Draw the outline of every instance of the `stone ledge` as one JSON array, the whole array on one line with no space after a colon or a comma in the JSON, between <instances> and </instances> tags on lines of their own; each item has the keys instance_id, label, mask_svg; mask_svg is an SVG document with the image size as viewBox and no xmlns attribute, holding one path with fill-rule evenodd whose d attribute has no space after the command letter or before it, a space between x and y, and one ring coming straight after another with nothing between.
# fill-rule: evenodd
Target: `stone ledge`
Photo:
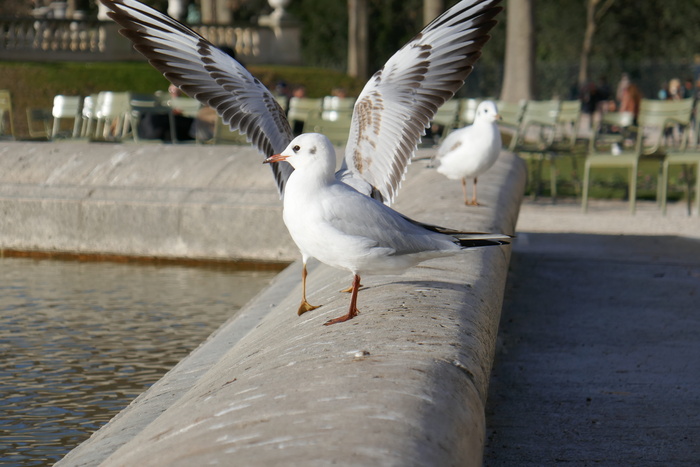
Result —
<instances>
[{"instance_id":1,"label":"stone ledge","mask_svg":"<svg viewBox=\"0 0 700 467\"><path fill-rule=\"evenodd\" d=\"M235 317L118 416L60 462L59 466L92 465L235 465L481 465L484 436L484 408L510 254L510 246L475 249L460 256L426 262L400 276L367 276L359 298L360 317L332 327L321 326L328 318L345 313L349 297L337 292L349 284L350 274L315 264L309 276L309 300L323 306L300 317L295 316L300 296L299 263L293 264ZM412 166L395 208L421 221L469 230L513 233L526 178L524 164L513 155L504 153L494 168L480 178L479 193L484 207L463 207L459 182L452 182L416 163Z\"/></svg>"}]
</instances>

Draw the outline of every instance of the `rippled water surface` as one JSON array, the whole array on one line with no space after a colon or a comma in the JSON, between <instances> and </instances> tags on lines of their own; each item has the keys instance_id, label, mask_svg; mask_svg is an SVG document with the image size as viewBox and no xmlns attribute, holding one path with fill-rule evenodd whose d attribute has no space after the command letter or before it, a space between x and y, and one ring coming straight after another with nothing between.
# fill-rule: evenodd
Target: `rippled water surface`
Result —
<instances>
[{"instance_id":1,"label":"rippled water surface","mask_svg":"<svg viewBox=\"0 0 700 467\"><path fill-rule=\"evenodd\" d=\"M51 465L88 437L192 350L268 283L277 272L130 264L77 262L6 258L0 261L0 465Z\"/></svg>"}]
</instances>

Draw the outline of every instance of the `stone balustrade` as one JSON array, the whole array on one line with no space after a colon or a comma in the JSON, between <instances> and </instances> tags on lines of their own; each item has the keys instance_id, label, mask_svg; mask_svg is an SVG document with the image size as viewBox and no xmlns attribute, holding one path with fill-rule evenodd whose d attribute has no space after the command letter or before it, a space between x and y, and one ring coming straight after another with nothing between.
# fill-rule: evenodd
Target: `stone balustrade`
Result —
<instances>
[{"instance_id":1,"label":"stone balustrade","mask_svg":"<svg viewBox=\"0 0 700 467\"><path fill-rule=\"evenodd\" d=\"M110 21L54 19L38 19L28 18L0 18L0 60L45 61L123 61L142 59L141 55L133 50L130 42L118 34L118 26ZM237 58L247 64L300 64L299 29L294 23L279 26L237 25L197 25L192 28L215 45L229 47L235 51Z\"/></svg>"}]
</instances>

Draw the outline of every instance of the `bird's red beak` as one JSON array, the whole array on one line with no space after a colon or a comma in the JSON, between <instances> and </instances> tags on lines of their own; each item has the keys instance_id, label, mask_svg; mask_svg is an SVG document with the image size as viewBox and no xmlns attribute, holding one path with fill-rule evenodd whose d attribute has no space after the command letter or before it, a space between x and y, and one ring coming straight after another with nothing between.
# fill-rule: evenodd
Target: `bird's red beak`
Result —
<instances>
[{"instance_id":1,"label":"bird's red beak","mask_svg":"<svg viewBox=\"0 0 700 467\"><path fill-rule=\"evenodd\" d=\"M289 156L286 156L281 154L277 154L269 157L262 162L265 163L269 163L285 161Z\"/></svg>"}]
</instances>

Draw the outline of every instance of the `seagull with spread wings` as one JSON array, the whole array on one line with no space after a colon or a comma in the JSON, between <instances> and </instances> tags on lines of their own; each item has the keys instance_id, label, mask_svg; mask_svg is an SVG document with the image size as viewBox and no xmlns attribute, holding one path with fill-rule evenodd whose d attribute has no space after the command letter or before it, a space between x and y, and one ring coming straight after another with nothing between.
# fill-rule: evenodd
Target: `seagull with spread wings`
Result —
<instances>
[{"instance_id":1,"label":"seagull with spread wings","mask_svg":"<svg viewBox=\"0 0 700 467\"><path fill-rule=\"evenodd\" d=\"M409 219L388 207L396 195L411 158L437 109L462 86L496 22L500 0L463 0L437 18L390 58L381 70L368 81L355 103L350 133L341 169L335 172L335 149L325 136L314 134L302 135L294 139L284 112L267 88L234 59L179 22L135 0L99 0L110 9L109 16L122 26L121 33L170 81L190 96L215 109L224 123L246 135L249 141L267 157L284 203L284 221L302 254L302 301L297 314L315 309L306 299L306 265L311 256L333 267L349 270L353 275L351 304L347 314L325 324L333 324L353 318L357 313L356 301L362 274L400 272L426 259L455 254L468 247L507 244L510 237L502 234L466 233L425 224Z\"/></svg>"}]
</instances>

